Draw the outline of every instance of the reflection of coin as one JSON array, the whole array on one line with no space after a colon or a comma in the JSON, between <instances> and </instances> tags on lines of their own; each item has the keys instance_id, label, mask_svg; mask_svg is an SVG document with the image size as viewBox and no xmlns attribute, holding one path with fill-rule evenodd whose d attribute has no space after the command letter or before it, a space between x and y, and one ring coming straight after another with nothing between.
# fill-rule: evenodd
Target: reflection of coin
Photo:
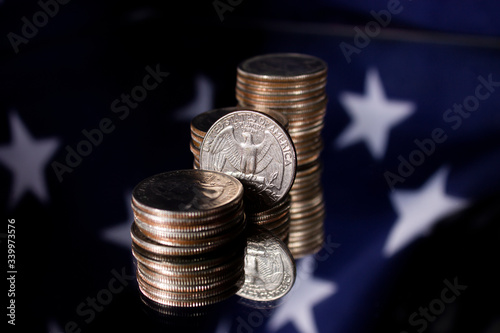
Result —
<instances>
[{"instance_id":1,"label":"reflection of coin","mask_svg":"<svg viewBox=\"0 0 500 333\"><path fill-rule=\"evenodd\" d=\"M202 140L206 133L215 122L222 117L232 112L240 110L246 110L240 107L235 106L229 107L214 109L204 112L198 115L192 119L191 124L191 130L192 136L198 136ZM286 117L282 114L274 111L269 111L265 113L267 113L282 125L286 128L288 125L288 121Z\"/></svg>"},{"instance_id":2,"label":"reflection of coin","mask_svg":"<svg viewBox=\"0 0 500 333\"><path fill-rule=\"evenodd\" d=\"M134 189L132 196L132 207L134 214L134 222L131 227L132 251L136 264L136 275L139 289L143 295L152 301L163 305L182 307L200 307L219 302L235 294L243 283L244 277L244 232L246 224L243 201L243 185L235 178L220 172L201 170L180 170L158 174L141 181Z\"/></svg>"},{"instance_id":3,"label":"reflection of coin","mask_svg":"<svg viewBox=\"0 0 500 333\"><path fill-rule=\"evenodd\" d=\"M242 297L257 301L268 301L275 300L287 294L292 287L295 281L296 272L295 263L292 255L285 244L281 240L265 229L259 228L248 237L245 259L245 282L237 294Z\"/></svg>"},{"instance_id":4,"label":"reflection of coin","mask_svg":"<svg viewBox=\"0 0 500 333\"><path fill-rule=\"evenodd\" d=\"M200 149L200 169L219 171L234 176L242 182L245 188L245 192L250 204L262 204L270 206L283 198L289 191L294 181L296 169L296 157L294 145L286 130L274 119L260 112L245 110L239 110L222 117L213 124L205 136Z\"/></svg>"}]
</instances>

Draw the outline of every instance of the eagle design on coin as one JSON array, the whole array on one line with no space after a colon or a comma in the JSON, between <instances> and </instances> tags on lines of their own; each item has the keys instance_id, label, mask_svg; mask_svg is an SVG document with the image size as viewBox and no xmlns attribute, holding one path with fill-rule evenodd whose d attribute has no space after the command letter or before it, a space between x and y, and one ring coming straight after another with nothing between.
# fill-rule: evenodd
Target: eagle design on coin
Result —
<instances>
[{"instance_id":1,"label":"eagle design on coin","mask_svg":"<svg viewBox=\"0 0 500 333\"><path fill-rule=\"evenodd\" d=\"M279 201L289 190L295 178L296 164L295 148L291 139L283 126L268 115L256 111L241 110L230 113L216 121L208 131L202 143L200 151L200 168L208 170L223 172L239 179L245 187L245 195L255 204L271 205Z\"/></svg>"},{"instance_id":2,"label":"eagle design on coin","mask_svg":"<svg viewBox=\"0 0 500 333\"><path fill-rule=\"evenodd\" d=\"M277 140L269 131L265 131L264 139L261 142L255 143L252 133L248 132L241 132L244 142L239 142L235 137L233 126L229 126L221 132L221 133L216 139L212 147L212 157L211 162L217 171L222 171L226 163L230 163L232 168L246 175L253 175L260 174L266 171L266 178L271 180L266 186L280 189L283 177L283 157L281 153L281 149Z\"/></svg>"}]
</instances>

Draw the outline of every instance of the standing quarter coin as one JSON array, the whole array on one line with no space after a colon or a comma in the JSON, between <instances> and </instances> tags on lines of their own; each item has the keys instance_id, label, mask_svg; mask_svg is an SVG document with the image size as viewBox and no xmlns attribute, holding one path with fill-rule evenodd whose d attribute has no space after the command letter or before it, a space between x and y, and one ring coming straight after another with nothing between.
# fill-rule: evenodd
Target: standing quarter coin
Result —
<instances>
[{"instance_id":1,"label":"standing quarter coin","mask_svg":"<svg viewBox=\"0 0 500 333\"><path fill-rule=\"evenodd\" d=\"M270 207L279 201L288 193L294 182L297 162L294 144L284 127L271 117L261 112L248 110L239 110L222 117L212 125L205 136L200 148L200 169L223 172L233 176L241 181L245 189L246 202L250 205L266 206Z\"/></svg>"}]
</instances>

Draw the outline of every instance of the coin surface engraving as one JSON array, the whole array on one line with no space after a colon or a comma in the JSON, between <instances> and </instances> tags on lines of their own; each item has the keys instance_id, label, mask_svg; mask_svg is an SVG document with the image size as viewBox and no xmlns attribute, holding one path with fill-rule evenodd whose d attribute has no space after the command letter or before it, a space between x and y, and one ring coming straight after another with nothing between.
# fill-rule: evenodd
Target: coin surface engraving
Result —
<instances>
[{"instance_id":1,"label":"coin surface engraving","mask_svg":"<svg viewBox=\"0 0 500 333\"><path fill-rule=\"evenodd\" d=\"M322 196L321 167L321 153L324 147L322 135L328 100L326 89L328 66L324 61L311 55L292 53L272 53L253 57L245 60L238 65L235 92L239 107L261 111L265 110L277 111L286 116L289 122L288 132L294 143L297 159L297 171L294 183L290 191L291 200L287 244L295 259L315 253L320 250L323 242L324 231L325 207ZM287 235L284 231L285 227L271 230L277 235Z\"/></svg>"},{"instance_id":2,"label":"coin surface engraving","mask_svg":"<svg viewBox=\"0 0 500 333\"><path fill-rule=\"evenodd\" d=\"M142 181L134 188L132 196L132 208L134 215L134 222L131 227L132 251L135 261L137 284L143 296L162 305L180 307L200 307L219 302L235 294L244 282L244 250L246 243L244 232L246 228L243 199L243 185L235 178L223 173L205 170L177 170L154 175Z\"/></svg>"},{"instance_id":3,"label":"coin surface engraving","mask_svg":"<svg viewBox=\"0 0 500 333\"><path fill-rule=\"evenodd\" d=\"M243 110L233 112L221 118L213 124L207 133L201 145L200 162L200 169L219 171L234 176L242 182L245 188L245 192L250 204L257 204L272 205L284 197L289 191L294 181L296 170L296 159L295 148L290 137L284 128L271 117L259 112Z\"/></svg>"},{"instance_id":4,"label":"coin surface engraving","mask_svg":"<svg viewBox=\"0 0 500 333\"><path fill-rule=\"evenodd\" d=\"M245 280L243 285L237 293L238 296L257 301L271 301L281 298L289 292L295 281L296 272L295 263L292 255L285 244L278 238L271 233L260 228L248 237L245 258Z\"/></svg>"}]
</instances>

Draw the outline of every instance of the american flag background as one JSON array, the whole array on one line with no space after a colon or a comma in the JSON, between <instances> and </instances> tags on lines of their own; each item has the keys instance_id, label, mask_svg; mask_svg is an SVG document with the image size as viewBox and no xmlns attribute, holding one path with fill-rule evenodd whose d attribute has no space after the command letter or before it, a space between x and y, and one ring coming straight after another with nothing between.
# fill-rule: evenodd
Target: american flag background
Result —
<instances>
[{"instance_id":1,"label":"american flag background","mask_svg":"<svg viewBox=\"0 0 500 333\"><path fill-rule=\"evenodd\" d=\"M180 325L173 329L144 309L139 298L130 248L131 190L143 178L165 171L192 168L189 121L196 115L213 108L236 105L234 94L237 64L251 56L276 52L297 52L316 56L328 63L328 107L323 134L323 184L326 203L325 244L320 253L297 260L297 281L291 292L273 309L251 308L234 298L222 304L201 332L344 333L356 332L431 333L457 332L500 333L499 247L500 240L500 5L497 1L361 0L265 1L236 0L184 1L4 0L0 2L0 202L2 213L0 232L2 271L2 323L8 331L39 332L190 332Z\"/></svg>"}]
</instances>

